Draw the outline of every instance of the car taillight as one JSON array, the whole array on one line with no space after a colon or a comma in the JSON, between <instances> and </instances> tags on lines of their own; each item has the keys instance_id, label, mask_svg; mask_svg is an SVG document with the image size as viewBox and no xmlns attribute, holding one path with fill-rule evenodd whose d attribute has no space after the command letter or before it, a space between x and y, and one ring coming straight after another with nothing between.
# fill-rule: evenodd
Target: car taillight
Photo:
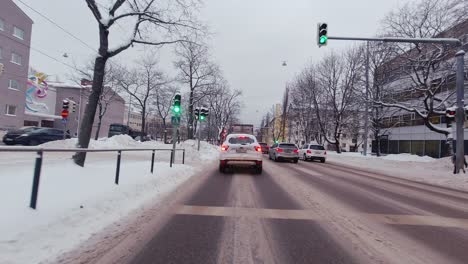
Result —
<instances>
[{"instance_id":1,"label":"car taillight","mask_svg":"<svg viewBox=\"0 0 468 264\"><path fill-rule=\"evenodd\" d=\"M263 151L262 150L261 146L255 146L255 150L259 152Z\"/></svg>"},{"instance_id":2,"label":"car taillight","mask_svg":"<svg viewBox=\"0 0 468 264\"><path fill-rule=\"evenodd\" d=\"M300 150L296 149L292 152L297 153L299 153L299 151Z\"/></svg>"},{"instance_id":3,"label":"car taillight","mask_svg":"<svg viewBox=\"0 0 468 264\"><path fill-rule=\"evenodd\" d=\"M307 154L311 154L312 153L311 150L307 150Z\"/></svg>"},{"instance_id":4,"label":"car taillight","mask_svg":"<svg viewBox=\"0 0 468 264\"><path fill-rule=\"evenodd\" d=\"M222 145L221 148L222 151L227 151L229 147L228 145Z\"/></svg>"},{"instance_id":5,"label":"car taillight","mask_svg":"<svg viewBox=\"0 0 468 264\"><path fill-rule=\"evenodd\" d=\"M283 152L283 149L279 148L278 149L277 147L276 152Z\"/></svg>"}]
</instances>

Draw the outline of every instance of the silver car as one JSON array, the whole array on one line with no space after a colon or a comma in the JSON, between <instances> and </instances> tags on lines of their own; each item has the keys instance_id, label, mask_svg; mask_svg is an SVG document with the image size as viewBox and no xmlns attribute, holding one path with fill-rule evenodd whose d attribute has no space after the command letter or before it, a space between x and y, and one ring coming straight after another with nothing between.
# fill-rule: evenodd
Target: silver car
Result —
<instances>
[{"instance_id":1,"label":"silver car","mask_svg":"<svg viewBox=\"0 0 468 264\"><path fill-rule=\"evenodd\" d=\"M291 143L277 143L270 147L269 154L269 159L276 161L283 160L289 160L295 162L293 163L297 163L299 159L299 150L297 146L295 144Z\"/></svg>"}]
</instances>

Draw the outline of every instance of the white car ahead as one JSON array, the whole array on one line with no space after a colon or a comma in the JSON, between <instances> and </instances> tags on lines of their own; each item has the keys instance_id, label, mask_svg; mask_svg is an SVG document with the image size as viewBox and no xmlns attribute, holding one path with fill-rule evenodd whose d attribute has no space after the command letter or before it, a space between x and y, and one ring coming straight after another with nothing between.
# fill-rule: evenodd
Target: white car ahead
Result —
<instances>
[{"instance_id":1,"label":"white car ahead","mask_svg":"<svg viewBox=\"0 0 468 264\"><path fill-rule=\"evenodd\" d=\"M254 168L257 174L262 174L262 149L254 135L244 134L231 134L226 137L226 141L222 144L219 162L219 168L220 172L224 173L227 167L240 166L250 166Z\"/></svg>"},{"instance_id":2,"label":"white car ahead","mask_svg":"<svg viewBox=\"0 0 468 264\"><path fill-rule=\"evenodd\" d=\"M304 161L308 160L312 160L316 159L321 161L323 164L326 160L326 154L327 154L325 149L322 145L314 144L306 144L300 149L299 153L300 159L301 157Z\"/></svg>"}]
</instances>

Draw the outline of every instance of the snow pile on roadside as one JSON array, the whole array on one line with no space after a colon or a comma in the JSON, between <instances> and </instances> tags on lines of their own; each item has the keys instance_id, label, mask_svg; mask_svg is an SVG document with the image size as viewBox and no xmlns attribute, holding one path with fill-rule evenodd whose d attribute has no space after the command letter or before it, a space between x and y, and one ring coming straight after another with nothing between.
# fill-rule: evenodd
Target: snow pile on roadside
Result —
<instances>
[{"instance_id":1,"label":"snow pile on roadside","mask_svg":"<svg viewBox=\"0 0 468 264\"><path fill-rule=\"evenodd\" d=\"M203 141L200 142L200 151L197 150L198 144L199 143L195 140L187 140L184 142L180 142L182 143L176 146L179 148L184 148L186 151L186 157L189 157L189 160L194 161L208 161L217 160L219 157L220 148L216 146Z\"/></svg>"},{"instance_id":2,"label":"snow pile on roadside","mask_svg":"<svg viewBox=\"0 0 468 264\"><path fill-rule=\"evenodd\" d=\"M394 154L380 157L372 156L364 156L359 153L348 153L338 154L335 152L327 152L328 156L328 161L345 165L366 169L370 171L376 172L398 177L457 189L468 190L468 175L463 173L456 175L453 174L453 166L450 158L435 159L427 156L423 157L407 154Z\"/></svg>"},{"instance_id":3,"label":"snow pile on roadside","mask_svg":"<svg viewBox=\"0 0 468 264\"><path fill-rule=\"evenodd\" d=\"M119 186L114 184L115 170L115 153L90 153L84 168L74 165L68 154L58 153L46 153L43 165L40 182L37 211L28 208L31 190L34 154L15 155L15 163L11 163L11 155L0 155L0 178L2 182L0 186L0 212L5 212L0 219L0 263L38 263L52 259L76 246L107 226L126 216L146 203L159 201L202 168L206 161L217 159L219 151L217 147L202 141L200 153L194 140L183 142L176 147L186 149L186 165L181 164L181 152L177 153L176 163L171 169L168 164L169 152L157 152L154 175L150 173L150 155L145 152L125 152L122 156ZM169 148L173 146L154 141L146 142L137 142L126 135L92 141L91 148ZM45 147L74 147L75 138L42 144Z\"/></svg>"}]
</instances>

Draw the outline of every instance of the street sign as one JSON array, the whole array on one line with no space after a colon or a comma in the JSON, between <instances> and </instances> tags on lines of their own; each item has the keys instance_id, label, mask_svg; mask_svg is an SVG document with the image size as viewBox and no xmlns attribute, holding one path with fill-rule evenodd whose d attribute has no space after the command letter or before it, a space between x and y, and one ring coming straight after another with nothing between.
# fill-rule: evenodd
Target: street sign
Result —
<instances>
[{"instance_id":1,"label":"street sign","mask_svg":"<svg viewBox=\"0 0 468 264\"><path fill-rule=\"evenodd\" d=\"M60 121L62 121L62 124L66 124L68 119L64 118Z\"/></svg>"},{"instance_id":2,"label":"street sign","mask_svg":"<svg viewBox=\"0 0 468 264\"><path fill-rule=\"evenodd\" d=\"M63 119L66 119L69 115L69 111L67 110L62 110L61 115Z\"/></svg>"}]
</instances>

